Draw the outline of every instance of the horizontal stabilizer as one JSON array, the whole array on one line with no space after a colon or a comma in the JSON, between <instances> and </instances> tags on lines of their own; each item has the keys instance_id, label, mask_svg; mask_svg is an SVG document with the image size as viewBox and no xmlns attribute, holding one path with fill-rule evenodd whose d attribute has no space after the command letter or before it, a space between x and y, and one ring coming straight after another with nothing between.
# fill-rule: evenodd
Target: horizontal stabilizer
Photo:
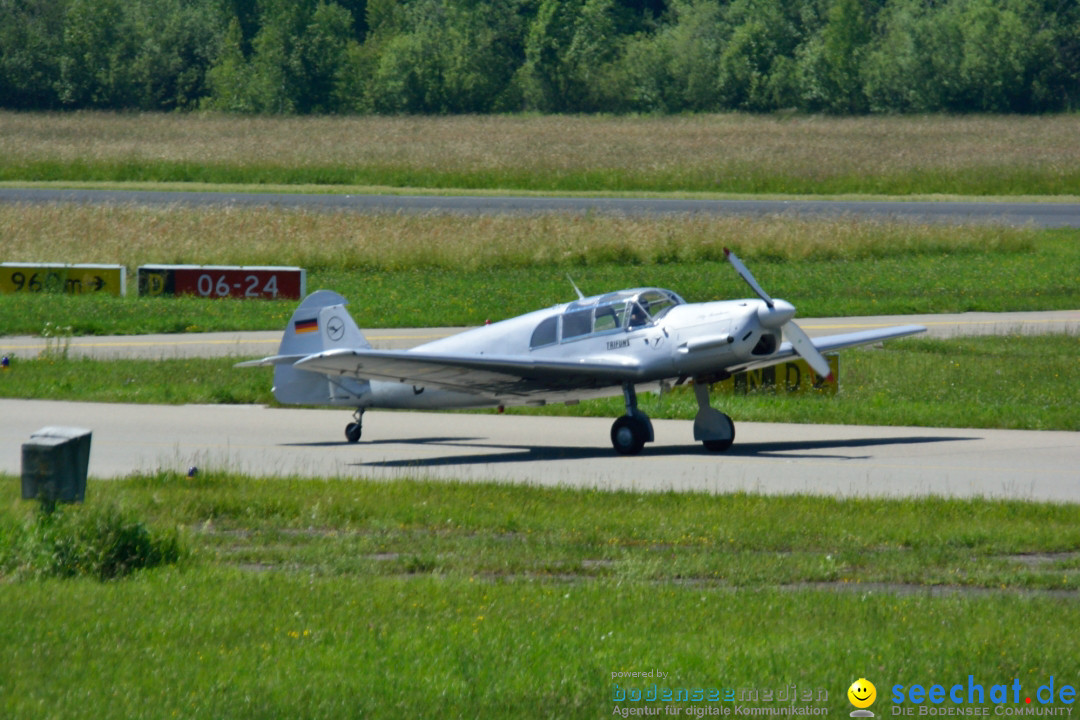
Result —
<instances>
[{"instance_id":1,"label":"horizontal stabilizer","mask_svg":"<svg viewBox=\"0 0 1080 720\"><path fill-rule=\"evenodd\" d=\"M282 365L291 365L300 360L310 356L305 354L298 354L296 355L278 355L266 357L261 359L241 362L233 366L239 368L254 367L260 367Z\"/></svg>"}]
</instances>

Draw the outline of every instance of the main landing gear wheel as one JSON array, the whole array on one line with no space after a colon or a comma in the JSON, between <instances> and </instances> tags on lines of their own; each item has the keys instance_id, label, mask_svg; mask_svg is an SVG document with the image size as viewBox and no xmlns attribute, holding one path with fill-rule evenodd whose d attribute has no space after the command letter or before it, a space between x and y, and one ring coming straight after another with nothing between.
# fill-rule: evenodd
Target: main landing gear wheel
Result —
<instances>
[{"instance_id":1,"label":"main landing gear wheel","mask_svg":"<svg viewBox=\"0 0 1080 720\"><path fill-rule=\"evenodd\" d=\"M729 429L724 432L730 437L719 440L703 440L702 442L704 447L711 452L723 452L728 450L733 444L735 436L735 431L734 424L730 417L723 413L717 413L722 417L721 422L726 424Z\"/></svg>"},{"instance_id":2,"label":"main landing gear wheel","mask_svg":"<svg viewBox=\"0 0 1080 720\"><path fill-rule=\"evenodd\" d=\"M708 451L715 452L722 452L727 450L733 445L735 434L734 423L728 415L710 407L709 402L709 386L707 381L703 379L695 379L694 390L699 407L694 422L694 439L699 440Z\"/></svg>"},{"instance_id":3,"label":"main landing gear wheel","mask_svg":"<svg viewBox=\"0 0 1080 720\"><path fill-rule=\"evenodd\" d=\"M639 453L650 437L648 426L638 417L625 415L618 418L614 423L611 430L611 438L613 446L616 452L622 455L635 455Z\"/></svg>"},{"instance_id":4,"label":"main landing gear wheel","mask_svg":"<svg viewBox=\"0 0 1080 720\"><path fill-rule=\"evenodd\" d=\"M614 423L611 430L611 436L612 444L616 452L622 455L635 455L640 452L646 442L650 442L654 440L653 428L648 416L637 408L636 392L633 383L625 382L623 388L626 410L626 415L619 417Z\"/></svg>"}]
</instances>

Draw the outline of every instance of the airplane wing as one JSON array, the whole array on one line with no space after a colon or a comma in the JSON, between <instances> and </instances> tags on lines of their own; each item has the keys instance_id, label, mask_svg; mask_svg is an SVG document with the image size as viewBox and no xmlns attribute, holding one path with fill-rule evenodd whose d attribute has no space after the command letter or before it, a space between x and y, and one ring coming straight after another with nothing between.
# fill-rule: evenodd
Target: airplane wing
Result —
<instances>
[{"instance_id":1,"label":"airplane wing","mask_svg":"<svg viewBox=\"0 0 1080 720\"><path fill-rule=\"evenodd\" d=\"M278 365L287 364L299 369L330 375L404 383L492 397L525 397L600 389L619 385L625 381L638 382L656 381L658 377L646 377L640 363L631 357L615 355L577 360L526 359L514 356L425 354L407 351L339 348L309 355L281 355L243 363L238 366ZM821 353L924 332L924 326L908 325L813 338L812 342ZM790 343L785 341L774 355L723 368L732 373L779 364L798 355Z\"/></svg>"},{"instance_id":2,"label":"airplane wing","mask_svg":"<svg viewBox=\"0 0 1080 720\"><path fill-rule=\"evenodd\" d=\"M925 332L927 328L917 325L905 325L812 338L811 343L822 353L878 342L888 339L903 337ZM727 368L727 371L733 373L762 368L782 363L798 355L790 342L783 342L775 354L760 360L754 360Z\"/></svg>"},{"instance_id":3,"label":"airplane wing","mask_svg":"<svg viewBox=\"0 0 1080 720\"><path fill-rule=\"evenodd\" d=\"M336 349L308 356L294 363L294 368L332 375L345 375L358 378L392 381L481 395L526 397L532 395L595 389L620 384L626 380L640 381L640 364L633 359L620 356L585 359L581 361L537 360L503 356L424 354L412 352L363 349ZM268 358L264 364L272 364L273 358Z\"/></svg>"}]
</instances>

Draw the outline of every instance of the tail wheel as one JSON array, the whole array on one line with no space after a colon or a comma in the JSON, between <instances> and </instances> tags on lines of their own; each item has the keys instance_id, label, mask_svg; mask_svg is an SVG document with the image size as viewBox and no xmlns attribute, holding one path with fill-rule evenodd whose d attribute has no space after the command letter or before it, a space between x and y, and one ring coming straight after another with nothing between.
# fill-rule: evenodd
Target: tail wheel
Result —
<instances>
[{"instance_id":1,"label":"tail wheel","mask_svg":"<svg viewBox=\"0 0 1080 720\"><path fill-rule=\"evenodd\" d=\"M357 422L351 422L346 426L345 433L345 437L349 443L356 443L361 439L362 428L361 424Z\"/></svg>"}]
</instances>

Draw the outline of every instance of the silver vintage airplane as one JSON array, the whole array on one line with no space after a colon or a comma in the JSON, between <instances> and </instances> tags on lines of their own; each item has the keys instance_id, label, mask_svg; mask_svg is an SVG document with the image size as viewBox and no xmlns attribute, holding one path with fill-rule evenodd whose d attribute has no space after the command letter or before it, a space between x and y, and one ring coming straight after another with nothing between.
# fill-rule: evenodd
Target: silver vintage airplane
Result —
<instances>
[{"instance_id":1,"label":"silver vintage airplane","mask_svg":"<svg viewBox=\"0 0 1080 720\"><path fill-rule=\"evenodd\" d=\"M709 406L709 385L737 372L779 364L798 354L821 378L831 375L825 352L924 332L922 326L908 325L820 337L812 340L794 323L795 307L786 301L769 297L736 255L725 249L726 257L759 298L689 304L670 290L649 287L624 290L578 300L474 329L403 351L373 349L344 308L346 300L337 293L321 290L308 296L291 316L277 355L238 366L275 366L274 393L279 402L290 404L345 406L357 409L344 434L350 443L360 440L362 415L367 408L422 409L535 405L623 394L627 413L614 421L610 435L615 451L630 456L654 439L651 421L637 406L636 389L692 379L699 408L693 424L694 438L711 451L724 451L732 445L736 433L731 417Z\"/></svg>"}]
</instances>

